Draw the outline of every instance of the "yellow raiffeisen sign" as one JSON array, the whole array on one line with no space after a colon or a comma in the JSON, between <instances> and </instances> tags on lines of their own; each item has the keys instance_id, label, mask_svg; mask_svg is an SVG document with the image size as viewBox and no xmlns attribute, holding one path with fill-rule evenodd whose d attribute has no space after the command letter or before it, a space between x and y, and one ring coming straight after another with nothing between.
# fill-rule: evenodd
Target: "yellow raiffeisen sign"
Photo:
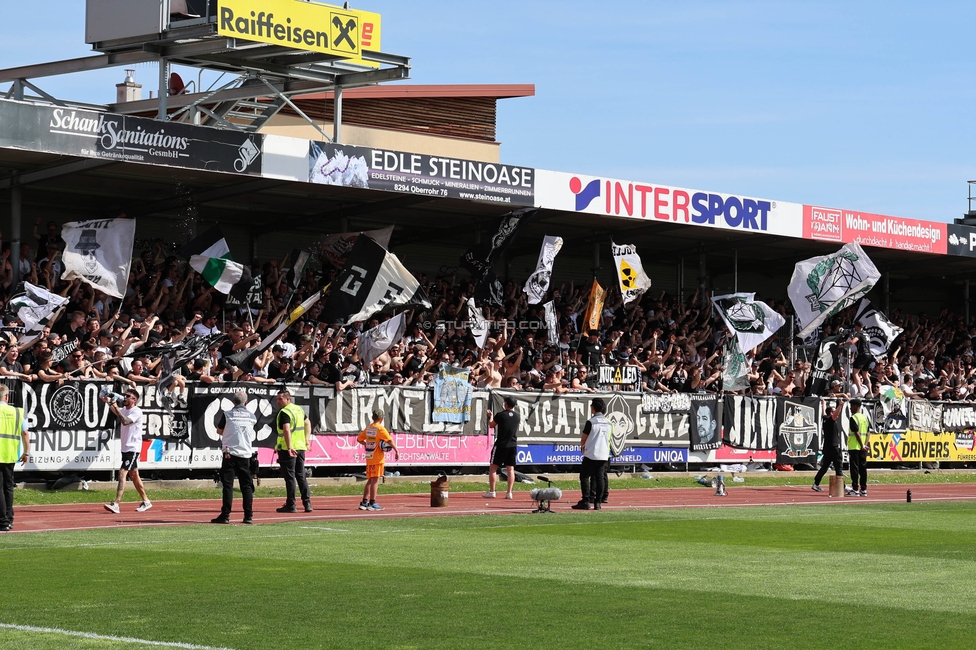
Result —
<instances>
[{"instance_id":1,"label":"yellow raiffeisen sign","mask_svg":"<svg viewBox=\"0 0 976 650\"><path fill-rule=\"evenodd\" d=\"M299 0L219 0L217 20L219 35L304 50L331 54L377 68L378 64L362 61L363 50L380 51L381 23L380 14Z\"/></svg>"}]
</instances>

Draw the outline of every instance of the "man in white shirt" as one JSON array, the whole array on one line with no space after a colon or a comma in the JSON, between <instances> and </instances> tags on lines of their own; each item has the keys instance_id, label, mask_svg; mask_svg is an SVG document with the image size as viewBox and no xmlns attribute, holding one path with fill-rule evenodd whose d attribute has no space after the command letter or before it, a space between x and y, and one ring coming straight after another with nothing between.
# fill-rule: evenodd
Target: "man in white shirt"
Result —
<instances>
[{"instance_id":1,"label":"man in white shirt","mask_svg":"<svg viewBox=\"0 0 976 650\"><path fill-rule=\"evenodd\" d=\"M582 498L572 509L589 510L591 504L595 510L601 509L602 498L606 491L606 469L610 455L609 443L613 428L612 423L604 416L605 404L603 398L594 398L591 402L592 417L585 423L581 438L582 464L580 474L580 479Z\"/></svg>"},{"instance_id":2,"label":"man in white shirt","mask_svg":"<svg viewBox=\"0 0 976 650\"><path fill-rule=\"evenodd\" d=\"M144 512L152 507L138 472L138 461L143 439L143 413L136 405L140 394L132 389L125 392L122 408L120 408L112 395L103 396L102 400L110 404L110 409L120 423L120 433L122 461L120 466L117 493L114 501L103 506L111 513L119 514L121 501L125 487L126 477L130 476L134 487L142 499L140 505L136 508L136 512Z\"/></svg>"},{"instance_id":3,"label":"man in white shirt","mask_svg":"<svg viewBox=\"0 0 976 650\"><path fill-rule=\"evenodd\" d=\"M235 474L238 480L242 494L244 515L242 524L252 524L252 508L254 487L251 470L252 444L256 436L255 430L256 418L246 407L247 397L244 392L236 392L230 397L234 408L219 415L216 423L218 432L221 436L221 445L223 453L223 460L220 472L222 487L222 508L219 516L210 521L216 524L230 524L230 514L232 510L233 488Z\"/></svg>"}]
</instances>

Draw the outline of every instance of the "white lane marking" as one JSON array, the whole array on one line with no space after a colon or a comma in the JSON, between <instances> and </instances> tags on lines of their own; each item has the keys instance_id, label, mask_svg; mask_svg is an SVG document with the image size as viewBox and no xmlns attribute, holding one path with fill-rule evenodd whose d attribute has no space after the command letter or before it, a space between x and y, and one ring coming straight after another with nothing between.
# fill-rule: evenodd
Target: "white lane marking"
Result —
<instances>
[{"instance_id":1,"label":"white lane marking","mask_svg":"<svg viewBox=\"0 0 976 650\"><path fill-rule=\"evenodd\" d=\"M52 628L0 623L0 628L29 632L53 634L99 640L107 640L135 644L163 647L179 648L187 650L233 650L228 648L177 642L156 641L129 637L123 637L111 635L101 635L93 633Z\"/></svg>"}]
</instances>

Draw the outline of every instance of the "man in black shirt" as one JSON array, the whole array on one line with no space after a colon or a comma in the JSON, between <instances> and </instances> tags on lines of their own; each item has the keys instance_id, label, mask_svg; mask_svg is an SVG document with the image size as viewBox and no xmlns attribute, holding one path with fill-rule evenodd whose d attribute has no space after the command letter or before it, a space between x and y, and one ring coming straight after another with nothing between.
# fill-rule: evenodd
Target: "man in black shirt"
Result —
<instances>
[{"instance_id":1,"label":"man in black shirt","mask_svg":"<svg viewBox=\"0 0 976 650\"><path fill-rule=\"evenodd\" d=\"M599 341L599 335L595 332L591 332L588 336L586 342L579 346L579 362L583 365L587 366L591 368L595 367L601 362L602 356L602 347Z\"/></svg>"},{"instance_id":2,"label":"man in black shirt","mask_svg":"<svg viewBox=\"0 0 976 650\"><path fill-rule=\"evenodd\" d=\"M837 424L837 419L843 408L844 400L840 399L835 406L831 406L829 402L826 403L824 415L822 419L822 450L823 454L820 468L816 476L812 487L814 491L821 492L820 483L832 463L836 476L843 476L842 467L842 460L840 444L840 437Z\"/></svg>"},{"instance_id":3,"label":"man in black shirt","mask_svg":"<svg viewBox=\"0 0 976 650\"><path fill-rule=\"evenodd\" d=\"M492 413L488 413L489 422L495 429L495 442L489 472L489 491L484 494L484 498L496 498L495 490L497 478L496 474L499 467L505 466L507 475L507 486L506 499L513 499L513 491L517 450L517 434L520 422L520 416L514 409L517 401L512 397L505 397L504 402L504 410L492 418Z\"/></svg>"}]
</instances>

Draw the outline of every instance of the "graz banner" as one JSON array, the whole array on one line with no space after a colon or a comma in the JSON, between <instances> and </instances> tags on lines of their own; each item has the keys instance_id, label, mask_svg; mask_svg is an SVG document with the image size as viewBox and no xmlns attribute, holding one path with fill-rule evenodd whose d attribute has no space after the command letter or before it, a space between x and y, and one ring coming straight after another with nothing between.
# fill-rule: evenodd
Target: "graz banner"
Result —
<instances>
[{"instance_id":1,"label":"graz banner","mask_svg":"<svg viewBox=\"0 0 976 650\"><path fill-rule=\"evenodd\" d=\"M456 198L514 205L534 206L535 202L535 170L531 168L371 148L311 141L309 155L309 182L313 183L389 191L438 198Z\"/></svg>"},{"instance_id":2,"label":"graz banner","mask_svg":"<svg viewBox=\"0 0 976 650\"><path fill-rule=\"evenodd\" d=\"M516 411L520 414L519 445L550 443L577 446L585 423L591 416L590 403L595 396L603 398L606 405L605 417L612 422L611 454L618 457L629 447L687 446L688 442L688 410L665 413L663 404L658 405L659 411L644 414L643 395L632 393L567 393L561 394L520 391L496 390L490 392L492 412L501 411L505 396L516 399Z\"/></svg>"},{"instance_id":3,"label":"graz banner","mask_svg":"<svg viewBox=\"0 0 976 650\"><path fill-rule=\"evenodd\" d=\"M910 430L901 434L872 434L870 440L871 452L867 462L880 463L953 461L966 462L976 461L976 450L974 450L974 432L947 432L935 433Z\"/></svg>"},{"instance_id":4,"label":"graz banner","mask_svg":"<svg viewBox=\"0 0 976 650\"><path fill-rule=\"evenodd\" d=\"M23 404L25 421L31 434L31 452L29 461L17 470L63 471L68 470L109 470L117 468L120 458L118 423L107 404L99 398L103 387L119 393L119 388L111 383L98 381L78 381L62 384L40 382L20 384L20 397ZM190 466L192 459L187 448L178 449L187 438L189 418L185 394L177 395L171 414L158 403L155 386L145 390L138 386L140 398L136 405L143 411L143 434L145 441L141 453L142 459L161 469Z\"/></svg>"},{"instance_id":5,"label":"graz banner","mask_svg":"<svg viewBox=\"0 0 976 650\"><path fill-rule=\"evenodd\" d=\"M816 464L820 446L820 399L814 398L795 399L789 398L779 401L777 414L778 430L777 463L790 465L803 463Z\"/></svg>"},{"instance_id":6,"label":"graz banner","mask_svg":"<svg viewBox=\"0 0 976 650\"><path fill-rule=\"evenodd\" d=\"M689 396L691 400L692 423L690 429L690 442L692 451L699 451L715 449L721 446L722 442L721 428L722 418L721 408L722 403L715 395L693 394Z\"/></svg>"},{"instance_id":7,"label":"graz banner","mask_svg":"<svg viewBox=\"0 0 976 650\"><path fill-rule=\"evenodd\" d=\"M662 394L646 393L642 395L641 407L638 421L644 420L638 428L643 430L643 438L652 444L686 446L690 444L690 423L691 402L688 394L678 393L668 393Z\"/></svg>"},{"instance_id":8,"label":"graz banner","mask_svg":"<svg viewBox=\"0 0 976 650\"><path fill-rule=\"evenodd\" d=\"M777 398L769 397L751 397L736 395L726 395L723 399L723 441L732 448L755 450L772 450L776 448L776 426Z\"/></svg>"},{"instance_id":9,"label":"graz banner","mask_svg":"<svg viewBox=\"0 0 976 650\"><path fill-rule=\"evenodd\" d=\"M0 126L0 146L122 162L134 162L239 174L260 175L262 171L262 157L263 135L138 117L88 111L72 108L44 106L0 100Z\"/></svg>"}]
</instances>

